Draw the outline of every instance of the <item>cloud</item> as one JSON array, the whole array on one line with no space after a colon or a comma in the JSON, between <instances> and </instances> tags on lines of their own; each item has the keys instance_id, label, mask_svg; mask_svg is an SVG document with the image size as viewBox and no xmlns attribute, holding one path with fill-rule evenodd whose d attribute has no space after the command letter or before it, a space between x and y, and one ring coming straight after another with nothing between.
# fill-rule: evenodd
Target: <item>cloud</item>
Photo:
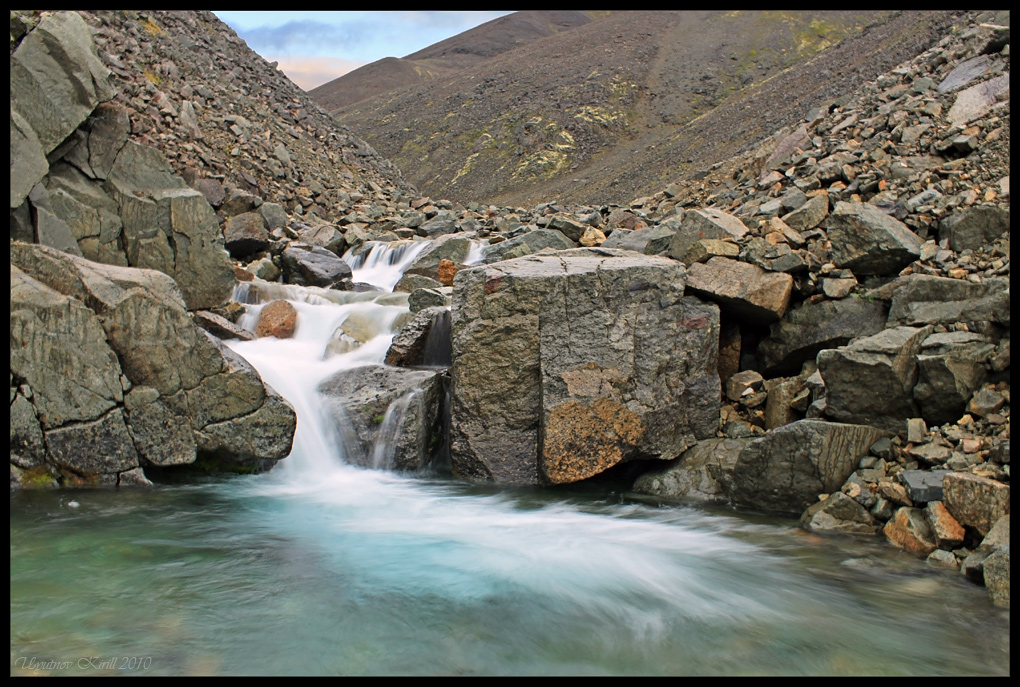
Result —
<instances>
[{"instance_id":1,"label":"cloud","mask_svg":"<svg viewBox=\"0 0 1020 687\"><path fill-rule=\"evenodd\" d=\"M238 30L238 35L260 54L270 53L285 54L299 53L306 54L319 51L334 52L340 47L344 50L355 49L365 42L362 37L366 35L354 21L337 24L306 20L287 22L278 26L263 25Z\"/></svg>"},{"instance_id":2,"label":"cloud","mask_svg":"<svg viewBox=\"0 0 1020 687\"><path fill-rule=\"evenodd\" d=\"M303 90L307 91L333 80L365 64L361 62L337 58L324 57L278 56L271 58L279 63L279 68L297 85Z\"/></svg>"}]
</instances>

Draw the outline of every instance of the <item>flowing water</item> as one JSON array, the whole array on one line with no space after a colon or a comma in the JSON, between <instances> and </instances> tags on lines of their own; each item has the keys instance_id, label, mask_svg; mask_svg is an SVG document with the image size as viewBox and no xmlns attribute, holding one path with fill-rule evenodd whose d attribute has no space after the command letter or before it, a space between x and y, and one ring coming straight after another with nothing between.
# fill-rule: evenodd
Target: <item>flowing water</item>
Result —
<instances>
[{"instance_id":1,"label":"flowing water","mask_svg":"<svg viewBox=\"0 0 1020 687\"><path fill-rule=\"evenodd\" d=\"M11 497L11 674L103 675L272 674L304 675L403 674L475 675L624 674L649 675L1009 675L1009 612L990 605L985 590L893 549L877 538L821 538L804 533L788 520L652 501L605 487L507 489L461 483L439 473L403 475L345 465L342 426L319 412L318 381L343 369L381 362L406 301L392 294L351 294L277 285L237 294L251 304L249 326L261 300L287 296L300 311L294 339L230 343L298 410L298 430L293 453L268 474L134 490L87 490L17 493ZM326 343L351 316L371 324L374 334L344 353L326 354ZM393 286L393 249L359 263L353 280Z\"/></svg>"}]
</instances>

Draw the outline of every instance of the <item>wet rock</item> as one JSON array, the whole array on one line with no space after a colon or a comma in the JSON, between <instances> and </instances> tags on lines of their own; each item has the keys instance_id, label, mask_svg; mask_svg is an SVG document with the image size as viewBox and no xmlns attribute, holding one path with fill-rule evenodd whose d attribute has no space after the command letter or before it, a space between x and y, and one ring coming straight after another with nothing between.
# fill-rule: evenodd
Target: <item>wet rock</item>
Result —
<instances>
[{"instance_id":1,"label":"wet rock","mask_svg":"<svg viewBox=\"0 0 1020 687\"><path fill-rule=\"evenodd\" d=\"M349 283L352 273L350 265L333 253L323 248L297 243L292 243L281 255L282 267L286 283L331 288Z\"/></svg>"},{"instance_id":2,"label":"wet rock","mask_svg":"<svg viewBox=\"0 0 1020 687\"><path fill-rule=\"evenodd\" d=\"M828 498L807 508L802 515L799 522L800 527L810 532L826 532L873 535L877 533L881 524L866 508L847 495L837 491Z\"/></svg>"},{"instance_id":3,"label":"wet rock","mask_svg":"<svg viewBox=\"0 0 1020 687\"><path fill-rule=\"evenodd\" d=\"M928 521L922 509L907 507L903 507L898 509L884 527L883 532L888 540L895 546L909 552L926 556L938 547Z\"/></svg>"},{"instance_id":4,"label":"wet rock","mask_svg":"<svg viewBox=\"0 0 1020 687\"><path fill-rule=\"evenodd\" d=\"M274 300L264 306L260 312L255 329L255 335L260 338L270 336L280 339L287 339L293 336L297 323L297 311L290 302L283 300Z\"/></svg>"},{"instance_id":5,"label":"wet rock","mask_svg":"<svg viewBox=\"0 0 1020 687\"><path fill-rule=\"evenodd\" d=\"M353 463L368 467L402 470L417 470L429 465L442 440L442 419L439 411L442 388L439 372L376 365L347 370L320 383L319 390L343 440L346 457Z\"/></svg>"},{"instance_id":6,"label":"wet rock","mask_svg":"<svg viewBox=\"0 0 1020 687\"><path fill-rule=\"evenodd\" d=\"M653 469L641 475L634 483L633 491L674 499L687 499L717 503L729 503L734 469L745 440L724 438L702 440L685 451L679 458L664 467Z\"/></svg>"}]
</instances>

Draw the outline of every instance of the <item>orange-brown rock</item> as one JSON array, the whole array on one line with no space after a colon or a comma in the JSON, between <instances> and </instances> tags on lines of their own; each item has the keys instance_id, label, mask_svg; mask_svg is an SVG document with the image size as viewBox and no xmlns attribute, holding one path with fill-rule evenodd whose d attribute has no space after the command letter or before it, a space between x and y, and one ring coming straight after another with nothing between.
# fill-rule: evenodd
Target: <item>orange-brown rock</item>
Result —
<instances>
[{"instance_id":1,"label":"orange-brown rock","mask_svg":"<svg viewBox=\"0 0 1020 687\"><path fill-rule=\"evenodd\" d=\"M441 259L438 266L438 274L440 283L444 286L452 286L454 278L458 270L458 266L452 261L448 259Z\"/></svg>"},{"instance_id":2,"label":"orange-brown rock","mask_svg":"<svg viewBox=\"0 0 1020 687\"><path fill-rule=\"evenodd\" d=\"M288 301L277 300L269 303L262 310L256 325L256 336L261 337L273 336L279 339L286 339L292 337L296 328L297 318L297 311Z\"/></svg>"},{"instance_id":3,"label":"orange-brown rock","mask_svg":"<svg viewBox=\"0 0 1020 687\"><path fill-rule=\"evenodd\" d=\"M913 553L927 555L937 548L931 528L921 509L907 507L903 507L898 509L890 520L886 523L883 532L889 541L897 547Z\"/></svg>"}]
</instances>

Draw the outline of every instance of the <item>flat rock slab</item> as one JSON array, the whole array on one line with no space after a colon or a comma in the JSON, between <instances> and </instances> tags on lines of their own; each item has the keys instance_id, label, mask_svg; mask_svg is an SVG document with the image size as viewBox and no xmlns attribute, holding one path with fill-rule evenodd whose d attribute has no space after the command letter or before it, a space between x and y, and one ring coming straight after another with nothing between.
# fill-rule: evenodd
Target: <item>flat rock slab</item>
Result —
<instances>
[{"instance_id":1,"label":"flat rock slab","mask_svg":"<svg viewBox=\"0 0 1020 687\"><path fill-rule=\"evenodd\" d=\"M789 274L766 271L754 265L722 257L713 257L706 262L689 265L687 280L688 286L693 294L715 301L725 310L761 323L772 323L782 318L789 304L793 286L793 279Z\"/></svg>"}]
</instances>

